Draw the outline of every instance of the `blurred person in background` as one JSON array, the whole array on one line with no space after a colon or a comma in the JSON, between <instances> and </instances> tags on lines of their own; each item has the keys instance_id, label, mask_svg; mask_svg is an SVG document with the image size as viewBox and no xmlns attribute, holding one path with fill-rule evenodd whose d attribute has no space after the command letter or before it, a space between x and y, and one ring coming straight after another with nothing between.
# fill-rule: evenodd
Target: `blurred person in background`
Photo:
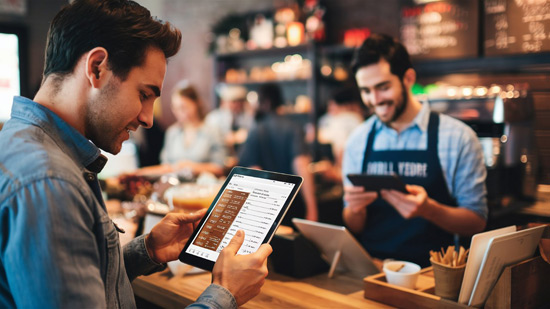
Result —
<instances>
[{"instance_id":1,"label":"blurred person in background","mask_svg":"<svg viewBox=\"0 0 550 309\"><path fill-rule=\"evenodd\" d=\"M352 131L364 121L359 94L356 87L348 87L336 90L329 100L327 106L327 112L319 118L318 125L318 143L330 145L333 159L333 162L326 165L322 174L325 179L340 183L342 182L341 173L341 168L343 155L346 142Z\"/></svg>"},{"instance_id":2,"label":"blurred person in background","mask_svg":"<svg viewBox=\"0 0 550 309\"><path fill-rule=\"evenodd\" d=\"M185 169L196 175L206 171L217 176L222 176L224 172L224 161L226 157L226 152L221 135L214 127L205 124L204 120L206 115L204 106L198 95L196 89L186 81L181 81L175 88L172 93L171 102L171 109L177 121L167 129L165 136L164 143L160 156L161 163L168 165L175 171Z\"/></svg>"},{"instance_id":3,"label":"blurred person in background","mask_svg":"<svg viewBox=\"0 0 550 309\"><path fill-rule=\"evenodd\" d=\"M160 164L160 152L162 148L165 134L165 131L157 120L161 117L161 103L159 97L154 104L154 118L155 120L152 127L148 129L141 127L131 134L131 140L136 144L138 151L139 167L151 166Z\"/></svg>"},{"instance_id":4,"label":"blurred person in background","mask_svg":"<svg viewBox=\"0 0 550 309\"><path fill-rule=\"evenodd\" d=\"M239 155L239 165L289 174L296 174L304 178L301 194L297 196L282 222L290 226L292 217L303 218L314 221L318 221L318 212L313 175L309 172L308 165L312 162L304 139L305 135L303 128L298 124L278 112L284 103L279 85L269 83L261 86L258 92L258 108L256 114L256 124L249 133L246 141L243 145Z\"/></svg>"},{"instance_id":5,"label":"blurred person in background","mask_svg":"<svg viewBox=\"0 0 550 309\"><path fill-rule=\"evenodd\" d=\"M241 86L225 85L219 90L220 106L207 114L205 121L207 125L216 128L221 135L227 148L227 152L229 156L234 157L237 155L239 146L247 139L248 132L254 123L254 115L246 99L247 93L247 89Z\"/></svg>"}]
</instances>

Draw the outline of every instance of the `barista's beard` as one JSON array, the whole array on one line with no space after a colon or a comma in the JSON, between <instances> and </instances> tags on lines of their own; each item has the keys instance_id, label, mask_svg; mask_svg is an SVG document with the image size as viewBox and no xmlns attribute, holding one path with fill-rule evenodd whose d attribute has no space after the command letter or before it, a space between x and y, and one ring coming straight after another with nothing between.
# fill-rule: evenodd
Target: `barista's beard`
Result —
<instances>
[{"instance_id":1,"label":"barista's beard","mask_svg":"<svg viewBox=\"0 0 550 309\"><path fill-rule=\"evenodd\" d=\"M404 112L408 103L408 99L407 92L404 90L406 89L404 84L403 81L400 81L402 90L402 100L400 104L396 104L395 111L395 112L391 120L386 123L386 124L390 125L389 124L396 121Z\"/></svg>"}]
</instances>

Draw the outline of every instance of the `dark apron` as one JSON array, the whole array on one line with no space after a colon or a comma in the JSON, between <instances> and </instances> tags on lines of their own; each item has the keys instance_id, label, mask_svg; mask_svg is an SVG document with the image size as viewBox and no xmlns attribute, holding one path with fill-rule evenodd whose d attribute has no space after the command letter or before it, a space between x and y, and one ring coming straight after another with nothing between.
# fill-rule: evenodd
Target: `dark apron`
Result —
<instances>
[{"instance_id":1,"label":"dark apron","mask_svg":"<svg viewBox=\"0 0 550 309\"><path fill-rule=\"evenodd\" d=\"M381 198L377 200L367 207L367 216L365 228L360 236L360 241L369 253L375 257L383 259L388 258L410 261L418 264L422 267L429 266L429 250L438 250L454 244L454 238L452 234L443 230L427 220L423 218L404 219L393 207ZM427 136L428 140L427 150L397 150L373 151L373 146L376 133L375 123L368 137L362 167L362 174L398 174L404 183L418 185L424 187L429 197L445 205L456 206L456 202L449 192L446 183L438 157L438 137L439 115L435 113L430 113Z\"/></svg>"}]
</instances>

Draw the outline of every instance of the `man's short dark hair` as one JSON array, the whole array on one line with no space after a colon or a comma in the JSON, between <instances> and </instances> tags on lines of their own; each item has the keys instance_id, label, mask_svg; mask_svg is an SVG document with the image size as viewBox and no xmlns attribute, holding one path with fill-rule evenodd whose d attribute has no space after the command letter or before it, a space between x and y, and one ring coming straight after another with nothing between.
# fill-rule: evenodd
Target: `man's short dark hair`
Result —
<instances>
[{"instance_id":1,"label":"man's short dark hair","mask_svg":"<svg viewBox=\"0 0 550 309\"><path fill-rule=\"evenodd\" d=\"M145 59L145 54L148 48L153 47L157 48L163 52L167 59L178 52L181 42L181 32L169 23L165 23L151 16L150 11L133 1L125 0L75 0L72 4L65 6L54 18L49 28L45 58L44 78L54 73L62 77L72 72L78 60L83 54L96 47L104 47L109 54L108 66L116 76L124 80L132 68L142 65Z\"/></svg>"},{"instance_id":2,"label":"man's short dark hair","mask_svg":"<svg viewBox=\"0 0 550 309\"><path fill-rule=\"evenodd\" d=\"M352 62L352 71L354 76L360 68L377 63L382 59L386 60L390 65L391 73L402 79L406 71L410 68L412 68L410 57L406 49L397 39L385 34L371 34L355 52Z\"/></svg>"}]
</instances>

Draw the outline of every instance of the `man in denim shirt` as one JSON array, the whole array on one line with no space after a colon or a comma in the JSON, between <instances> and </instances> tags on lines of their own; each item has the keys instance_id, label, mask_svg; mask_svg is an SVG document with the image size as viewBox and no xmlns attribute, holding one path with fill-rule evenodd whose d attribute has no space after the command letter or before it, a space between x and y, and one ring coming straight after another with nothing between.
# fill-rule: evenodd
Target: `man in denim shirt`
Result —
<instances>
[{"instance_id":1,"label":"man in denim shirt","mask_svg":"<svg viewBox=\"0 0 550 309\"><path fill-rule=\"evenodd\" d=\"M149 234L138 237L124 247L120 247L118 229L108 217L96 177L106 161L99 148L114 154L119 152L123 141L140 126L151 127L153 120L153 102L160 94L166 69L166 59L178 52L182 35L169 24L154 20L146 9L131 1L121 0L77 0L62 10L51 23L48 39L43 83L34 100L15 97L11 118L0 132L0 266L0 307L71 308L136 307L130 282L136 277L164 269L166 262L176 259L193 229L193 225L204 215L204 211L194 214L168 214ZM212 283L192 306L202 307L229 308L241 305L258 294L267 274L266 260L271 251L270 245L263 245L255 254L235 256L245 236L240 230L222 252L213 270Z\"/></svg>"}]
</instances>

